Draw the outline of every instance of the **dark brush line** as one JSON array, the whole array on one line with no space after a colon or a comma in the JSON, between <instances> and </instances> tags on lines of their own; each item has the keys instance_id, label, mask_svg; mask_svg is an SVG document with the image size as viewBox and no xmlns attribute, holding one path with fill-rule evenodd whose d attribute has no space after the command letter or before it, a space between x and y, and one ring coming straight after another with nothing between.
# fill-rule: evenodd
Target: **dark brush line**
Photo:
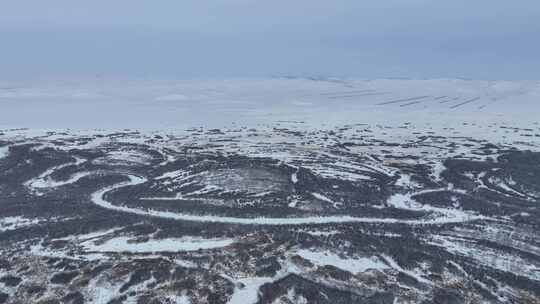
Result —
<instances>
[{"instance_id":1,"label":"dark brush line","mask_svg":"<svg viewBox=\"0 0 540 304\"><path fill-rule=\"evenodd\" d=\"M483 109L487 107L492 105L497 102L501 100L500 99L494 98L491 99L491 100L484 104L479 107L479 109Z\"/></svg>"},{"instance_id":2,"label":"dark brush line","mask_svg":"<svg viewBox=\"0 0 540 304\"><path fill-rule=\"evenodd\" d=\"M448 96L440 96L433 99L437 100L444 99L444 98L448 98Z\"/></svg>"},{"instance_id":3,"label":"dark brush line","mask_svg":"<svg viewBox=\"0 0 540 304\"><path fill-rule=\"evenodd\" d=\"M404 107L416 104L423 102L426 102L423 100L419 101L414 101L407 103L399 105L400 107Z\"/></svg>"},{"instance_id":4,"label":"dark brush line","mask_svg":"<svg viewBox=\"0 0 540 304\"><path fill-rule=\"evenodd\" d=\"M480 97L474 97L476 98L469 99L465 101L455 105L451 106L450 109L454 109L469 103L476 101L480 99Z\"/></svg>"},{"instance_id":5,"label":"dark brush line","mask_svg":"<svg viewBox=\"0 0 540 304\"><path fill-rule=\"evenodd\" d=\"M411 101L415 100L424 99L432 96L419 96L415 97L395 100L379 103L375 105L384 105L397 103Z\"/></svg>"},{"instance_id":6,"label":"dark brush line","mask_svg":"<svg viewBox=\"0 0 540 304\"><path fill-rule=\"evenodd\" d=\"M416 104L421 103L428 101L429 100L415 100L417 101L408 102L410 103L401 104L400 107L404 107ZM447 96L442 96L434 98L435 101L438 100L449 97ZM440 103L444 103L444 100L443 102Z\"/></svg>"}]
</instances>

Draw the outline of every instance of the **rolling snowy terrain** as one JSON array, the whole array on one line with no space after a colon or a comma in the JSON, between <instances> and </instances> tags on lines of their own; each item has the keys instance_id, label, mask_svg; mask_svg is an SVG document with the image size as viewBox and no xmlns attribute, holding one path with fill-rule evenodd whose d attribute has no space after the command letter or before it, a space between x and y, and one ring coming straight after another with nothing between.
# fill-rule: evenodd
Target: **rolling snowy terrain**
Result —
<instances>
[{"instance_id":1,"label":"rolling snowy terrain","mask_svg":"<svg viewBox=\"0 0 540 304\"><path fill-rule=\"evenodd\" d=\"M0 303L429 303L540 303L540 82L530 81L276 79L265 80L195 81L99 81L51 83L2 83L0 94Z\"/></svg>"}]
</instances>

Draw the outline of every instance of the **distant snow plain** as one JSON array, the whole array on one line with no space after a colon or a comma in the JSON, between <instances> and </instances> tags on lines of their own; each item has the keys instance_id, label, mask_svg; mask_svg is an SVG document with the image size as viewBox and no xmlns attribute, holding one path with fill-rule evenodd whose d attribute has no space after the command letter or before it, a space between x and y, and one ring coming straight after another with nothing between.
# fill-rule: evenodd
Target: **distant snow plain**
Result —
<instances>
[{"instance_id":1,"label":"distant snow plain","mask_svg":"<svg viewBox=\"0 0 540 304\"><path fill-rule=\"evenodd\" d=\"M540 81L494 81L451 79L416 80L412 79L384 79L362 80L286 78L209 80L128 80L95 78L57 81L0 82L0 129L18 128L41 129L68 129L75 130L98 129L181 130L194 127L217 128L269 125L295 124L296 128L328 128L351 123L381 124L387 126L398 126L408 122L441 131L448 127L468 128L470 135L488 135L482 127L492 123L506 123L519 127L526 127L537 122L540 115Z\"/></svg>"}]
</instances>

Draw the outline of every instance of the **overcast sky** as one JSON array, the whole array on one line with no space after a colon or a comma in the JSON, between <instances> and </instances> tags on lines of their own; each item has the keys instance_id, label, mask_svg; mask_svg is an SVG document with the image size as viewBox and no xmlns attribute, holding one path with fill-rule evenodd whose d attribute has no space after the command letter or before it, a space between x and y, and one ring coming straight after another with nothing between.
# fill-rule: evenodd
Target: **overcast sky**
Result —
<instances>
[{"instance_id":1,"label":"overcast sky","mask_svg":"<svg viewBox=\"0 0 540 304\"><path fill-rule=\"evenodd\" d=\"M536 0L325 0L162 0L158 1L142 0L2 0L0 4L0 74L1 78L20 77L84 75L183 78L257 77L290 75L299 76L326 76L372 78L390 77L433 78L455 77L483 79L540 79L540 1Z\"/></svg>"}]
</instances>

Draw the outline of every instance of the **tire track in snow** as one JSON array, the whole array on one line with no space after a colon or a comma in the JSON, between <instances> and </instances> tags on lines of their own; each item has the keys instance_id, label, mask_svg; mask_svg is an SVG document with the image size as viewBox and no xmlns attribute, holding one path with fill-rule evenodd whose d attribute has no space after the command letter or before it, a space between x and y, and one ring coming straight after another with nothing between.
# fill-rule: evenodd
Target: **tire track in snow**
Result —
<instances>
[{"instance_id":1,"label":"tire track in snow","mask_svg":"<svg viewBox=\"0 0 540 304\"><path fill-rule=\"evenodd\" d=\"M399 105L401 107L405 107L410 106L416 104L422 103L430 101L437 101L442 100L448 98L448 96L438 96L440 97L436 97L432 100L425 100L427 99L417 100L413 101ZM446 101L440 101L440 103L444 103Z\"/></svg>"},{"instance_id":2,"label":"tire track in snow","mask_svg":"<svg viewBox=\"0 0 540 304\"><path fill-rule=\"evenodd\" d=\"M427 101L425 100L417 100L419 101L414 101L399 105L401 107L406 107L412 105L421 103Z\"/></svg>"},{"instance_id":3,"label":"tire track in snow","mask_svg":"<svg viewBox=\"0 0 540 304\"><path fill-rule=\"evenodd\" d=\"M380 103L376 104L377 105L385 105L398 103L412 101L423 99L431 97L432 96L427 95L425 96L420 96L408 98L402 99L393 100Z\"/></svg>"},{"instance_id":4,"label":"tire track in snow","mask_svg":"<svg viewBox=\"0 0 540 304\"><path fill-rule=\"evenodd\" d=\"M480 97L474 97L476 98L472 98L457 104L450 107L450 109L454 109L462 106L476 101L480 99Z\"/></svg>"}]
</instances>

